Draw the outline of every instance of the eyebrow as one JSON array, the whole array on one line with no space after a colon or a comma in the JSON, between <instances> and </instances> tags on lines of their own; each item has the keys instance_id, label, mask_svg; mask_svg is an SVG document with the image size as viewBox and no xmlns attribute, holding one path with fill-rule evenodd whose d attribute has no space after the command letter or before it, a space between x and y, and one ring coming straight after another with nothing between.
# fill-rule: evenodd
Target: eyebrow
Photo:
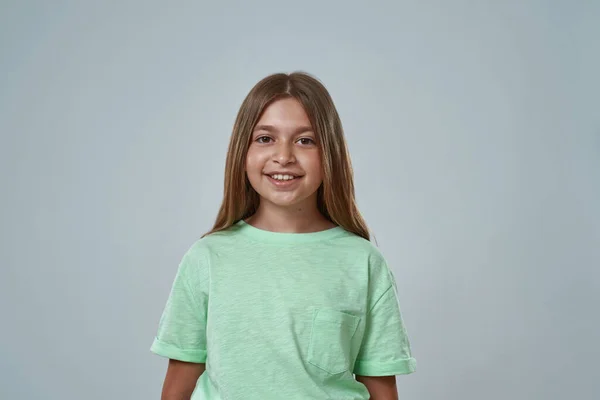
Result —
<instances>
[{"instance_id":1,"label":"eyebrow","mask_svg":"<svg viewBox=\"0 0 600 400\"><path fill-rule=\"evenodd\" d=\"M262 130L270 132L275 132L278 130L275 126L271 125L261 124L262 125L258 125L254 128L254 132ZM309 132L313 132L312 126L301 126L296 129L294 133L296 134L311 131Z\"/></svg>"}]
</instances>

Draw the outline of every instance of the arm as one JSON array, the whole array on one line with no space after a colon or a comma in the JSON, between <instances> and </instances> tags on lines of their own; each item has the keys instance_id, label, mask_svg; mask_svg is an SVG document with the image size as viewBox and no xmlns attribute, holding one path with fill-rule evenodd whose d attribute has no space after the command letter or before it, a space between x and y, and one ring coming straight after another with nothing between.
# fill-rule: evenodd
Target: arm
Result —
<instances>
[{"instance_id":1,"label":"arm","mask_svg":"<svg viewBox=\"0 0 600 400\"><path fill-rule=\"evenodd\" d=\"M169 362L166 375L163 386L161 400L189 400L199 377L205 370L205 364L184 362L172 359L170 359Z\"/></svg>"},{"instance_id":2,"label":"arm","mask_svg":"<svg viewBox=\"0 0 600 400\"><path fill-rule=\"evenodd\" d=\"M398 396L395 376L364 376L356 375L356 380L360 382L366 386L371 396L369 400L398 400Z\"/></svg>"}]
</instances>

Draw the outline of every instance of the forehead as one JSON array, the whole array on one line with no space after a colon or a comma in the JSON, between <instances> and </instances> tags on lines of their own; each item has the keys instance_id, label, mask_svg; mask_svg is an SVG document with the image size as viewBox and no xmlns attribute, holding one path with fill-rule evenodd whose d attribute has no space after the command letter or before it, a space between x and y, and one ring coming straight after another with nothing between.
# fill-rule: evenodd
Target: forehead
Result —
<instances>
[{"instance_id":1,"label":"forehead","mask_svg":"<svg viewBox=\"0 0 600 400\"><path fill-rule=\"evenodd\" d=\"M271 125L283 127L289 126L294 127L301 125L304 126L311 126L310 120L304 108L300 102L294 98L283 98L275 101L265 108L257 124L257 125Z\"/></svg>"}]
</instances>

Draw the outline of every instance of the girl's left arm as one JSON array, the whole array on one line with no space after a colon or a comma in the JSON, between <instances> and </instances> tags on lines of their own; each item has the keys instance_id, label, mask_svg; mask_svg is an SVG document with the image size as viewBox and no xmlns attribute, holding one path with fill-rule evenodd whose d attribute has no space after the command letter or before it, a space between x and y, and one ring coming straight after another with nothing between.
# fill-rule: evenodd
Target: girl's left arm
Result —
<instances>
[{"instance_id":1,"label":"girl's left arm","mask_svg":"<svg viewBox=\"0 0 600 400\"><path fill-rule=\"evenodd\" d=\"M398 400L398 395L397 391L396 378L395 376L364 376L356 375L355 379L366 386L370 394L370 400Z\"/></svg>"}]
</instances>

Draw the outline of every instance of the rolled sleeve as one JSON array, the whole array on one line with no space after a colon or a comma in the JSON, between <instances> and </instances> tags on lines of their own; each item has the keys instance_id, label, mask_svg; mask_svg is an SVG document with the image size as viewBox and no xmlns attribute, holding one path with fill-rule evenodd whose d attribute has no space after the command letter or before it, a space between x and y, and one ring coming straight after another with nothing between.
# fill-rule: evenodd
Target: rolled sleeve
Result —
<instances>
[{"instance_id":1,"label":"rolled sleeve","mask_svg":"<svg viewBox=\"0 0 600 400\"><path fill-rule=\"evenodd\" d=\"M356 361L354 368L354 374L365 376L384 376L408 374L412 373L416 371L416 359L411 357L411 358L385 362L381 362L377 361L373 362L367 361Z\"/></svg>"},{"instance_id":2,"label":"rolled sleeve","mask_svg":"<svg viewBox=\"0 0 600 400\"><path fill-rule=\"evenodd\" d=\"M187 362L205 363L207 355L206 327L208 298L207 289L207 265L203 258L192 251L188 251L180 263L167 301L159 322L158 331L151 346L150 351L160 356Z\"/></svg>"},{"instance_id":3,"label":"rolled sleeve","mask_svg":"<svg viewBox=\"0 0 600 400\"><path fill-rule=\"evenodd\" d=\"M206 363L207 354L207 350L197 349L184 349L168 343L163 342L159 339L155 338L152 344L151 349L152 352L160 356L185 362L202 363Z\"/></svg>"},{"instance_id":4,"label":"rolled sleeve","mask_svg":"<svg viewBox=\"0 0 600 400\"><path fill-rule=\"evenodd\" d=\"M352 372L357 375L368 376L383 376L409 374L416 371L416 359L412 357L409 339L400 310L395 283L394 280L366 315L365 331L359 352Z\"/></svg>"}]
</instances>

